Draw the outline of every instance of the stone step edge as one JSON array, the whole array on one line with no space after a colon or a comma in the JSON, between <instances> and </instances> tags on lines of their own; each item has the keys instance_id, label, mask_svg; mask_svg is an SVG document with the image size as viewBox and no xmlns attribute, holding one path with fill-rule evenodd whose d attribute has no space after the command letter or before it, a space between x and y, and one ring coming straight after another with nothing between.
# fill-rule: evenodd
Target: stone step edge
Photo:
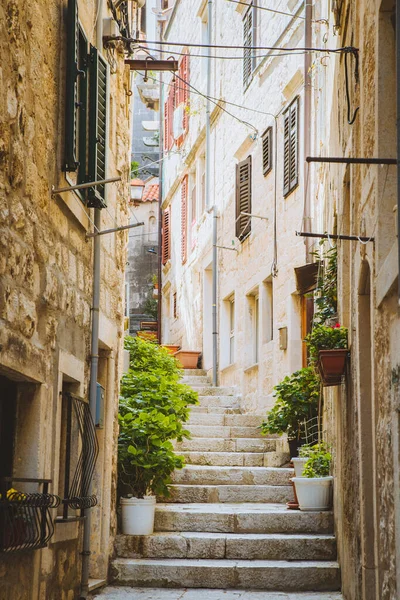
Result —
<instances>
[{"instance_id":1,"label":"stone step edge","mask_svg":"<svg viewBox=\"0 0 400 600\"><path fill-rule=\"evenodd\" d=\"M286 569L300 568L309 569L310 567L319 568L329 568L340 569L338 561L326 561L312 560L308 561L260 560L248 559L250 560L240 559L180 559L176 558L170 559L150 559L144 558L140 559L132 558L117 558L112 561L113 564L120 563L127 565L129 564L149 566L162 565L176 568L180 565L185 566L189 566L194 568L208 566L211 568L222 568L226 567L235 568L241 567L268 568L288 568Z\"/></svg>"}]
</instances>

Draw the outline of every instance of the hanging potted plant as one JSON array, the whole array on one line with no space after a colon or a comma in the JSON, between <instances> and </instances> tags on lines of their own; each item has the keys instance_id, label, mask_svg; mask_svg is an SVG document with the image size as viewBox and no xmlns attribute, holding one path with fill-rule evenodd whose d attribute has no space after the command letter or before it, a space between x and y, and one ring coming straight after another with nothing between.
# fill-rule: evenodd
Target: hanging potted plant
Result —
<instances>
[{"instance_id":1,"label":"hanging potted plant","mask_svg":"<svg viewBox=\"0 0 400 600\"><path fill-rule=\"evenodd\" d=\"M312 452L305 465L301 477L294 477L292 480L295 484L300 510L305 511L322 511L329 510L331 502L331 489L333 478L330 474L330 470L332 458L330 453L322 446L319 450Z\"/></svg>"},{"instance_id":2,"label":"hanging potted plant","mask_svg":"<svg viewBox=\"0 0 400 600\"><path fill-rule=\"evenodd\" d=\"M310 362L318 368L324 386L329 386L340 385L343 376L345 371L347 357L349 353L347 340L348 334L347 328L341 327L338 322L334 326L316 325L306 339L309 351Z\"/></svg>"},{"instance_id":3,"label":"hanging potted plant","mask_svg":"<svg viewBox=\"0 0 400 600\"><path fill-rule=\"evenodd\" d=\"M287 434L288 438L290 453L291 457L297 456L297 451L299 447L304 442L305 424L308 420L315 418L318 414L318 405L320 389L319 377L312 368L308 367L295 372L291 375L284 378L281 383L274 387L275 392L274 396L276 399L274 407L268 412L266 420L262 423L261 427L263 434Z\"/></svg>"},{"instance_id":4,"label":"hanging potted plant","mask_svg":"<svg viewBox=\"0 0 400 600\"><path fill-rule=\"evenodd\" d=\"M120 432L118 442L118 491L121 496L122 518L122 532L126 534L144 535L153 533L156 496L167 496L172 472L184 466L183 458L175 454L173 450L172 439L180 441L190 433L184 429L184 423L189 419L190 405L197 404L197 394L187 386L179 382L181 373L174 359L156 345L137 338L129 338L125 338L125 347L130 351L130 369L122 380L119 413Z\"/></svg>"}]
</instances>

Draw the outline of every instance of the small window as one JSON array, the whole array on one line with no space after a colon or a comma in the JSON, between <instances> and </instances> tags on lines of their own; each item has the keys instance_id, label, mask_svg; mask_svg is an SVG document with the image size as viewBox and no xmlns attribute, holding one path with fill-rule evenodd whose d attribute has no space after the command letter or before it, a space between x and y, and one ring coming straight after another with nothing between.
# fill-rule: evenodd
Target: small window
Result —
<instances>
[{"instance_id":1,"label":"small window","mask_svg":"<svg viewBox=\"0 0 400 600\"><path fill-rule=\"evenodd\" d=\"M236 237L242 242L251 233L251 217L247 216L251 213L251 156L236 165Z\"/></svg>"},{"instance_id":2,"label":"small window","mask_svg":"<svg viewBox=\"0 0 400 600\"><path fill-rule=\"evenodd\" d=\"M297 186L299 182L298 167L298 151L299 119L299 105L298 98L296 98L284 113L284 171L283 192L284 196L289 195Z\"/></svg>"},{"instance_id":3,"label":"small window","mask_svg":"<svg viewBox=\"0 0 400 600\"><path fill-rule=\"evenodd\" d=\"M233 364L235 360L235 350L234 346L235 336L235 301L233 296L229 302L229 360L229 364Z\"/></svg>"},{"instance_id":4,"label":"small window","mask_svg":"<svg viewBox=\"0 0 400 600\"><path fill-rule=\"evenodd\" d=\"M269 127L265 132L262 137L262 155L263 171L263 175L266 176L272 169L272 154L273 150L272 145L272 127Z\"/></svg>"},{"instance_id":5,"label":"small window","mask_svg":"<svg viewBox=\"0 0 400 600\"><path fill-rule=\"evenodd\" d=\"M253 1L251 1L243 19L243 44L244 48L243 71L243 85L245 89L248 87L252 79L253 73L256 67L256 51L251 48L256 45L256 23L257 15L256 8L253 3Z\"/></svg>"}]
</instances>

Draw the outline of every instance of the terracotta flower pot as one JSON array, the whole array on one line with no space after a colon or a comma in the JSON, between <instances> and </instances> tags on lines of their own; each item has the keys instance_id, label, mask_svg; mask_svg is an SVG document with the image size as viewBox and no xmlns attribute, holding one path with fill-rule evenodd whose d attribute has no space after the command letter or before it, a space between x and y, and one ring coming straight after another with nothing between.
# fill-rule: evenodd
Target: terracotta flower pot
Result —
<instances>
[{"instance_id":1,"label":"terracotta flower pot","mask_svg":"<svg viewBox=\"0 0 400 600\"><path fill-rule=\"evenodd\" d=\"M196 369L197 367L199 357L201 353L199 351L195 351L179 350L174 355L184 369Z\"/></svg>"},{"instance_id":2,"label":"terracotta flower pot","mask_svg":"<svg viewBox=\"0 0 400 600\"><path fill-rule=\"evenodd\" d=\"M345 372L346 362L348 353L348 349L333 349L329 350L320 350L319 355L318 366L324 386L331 386L340 385L343 376Z\"/></svg>"},{"instance_id":3,"label":"terracotta flower pot","mask_svg":"<svg viewBox=\"0 0 400 600\"><path fill-rule=\"evenodd\" d=\"M166 349L170 354L175 354L180 348L180 346L178 345L166 344L161 345L161 347Z\"/></svg>"}]
</instances>

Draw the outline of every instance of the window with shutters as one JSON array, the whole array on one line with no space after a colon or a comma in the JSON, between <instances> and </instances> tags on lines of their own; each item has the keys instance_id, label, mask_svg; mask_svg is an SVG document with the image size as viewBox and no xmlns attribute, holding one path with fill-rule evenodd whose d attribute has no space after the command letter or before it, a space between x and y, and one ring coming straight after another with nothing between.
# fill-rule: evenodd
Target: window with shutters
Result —
<instances>
[{"instance_id":1,"label":"window with shutters","mask_svg":"<svg viewBox=\"0 0 400 600\"><path fill-rule=\"evenodd\" d=\"M179 69L178 76L176 79L176 92L174 98L173 134L173 137L178 147L182 145L189 129L189 55L186 50L179 63Z\"/></svg>"},{"instance_id":2,"label":"window with shutters","mask_svg":"<svg viewBox=\"0 0 400 600\"><path fill-rule=\"evenodd\" d=\"M266 176L272 169L272 155L273 151L272 144L272 127L269 127L262 136L262 153L263 175Z\"/></svg>"},{"instance_id":3,"label":"window with shutters","mask_svg":"<svg viewBox=\"0 0 400 600\"><path fill-rule=\"evenodd\" d=\"M239 162L236 166L236 236L241 242L251 233L251 217L248 216L251 212L251 155L243 161Z\"/></svg>"},{"instance_id":4,"label":"window with shutters","mask_svg":"<svg viewBox=\"0 0 400 600\"><path fill-rule=\"evenodd\" d=\"M187 213L188 203L188 176L186 175L182 181L181 190L181 256L182 264L186 262L187 258L187 223L188 217Z\"/></svg>"},{"instance_id":5,"label":"window with shutters","mask_svg":"<svg viewBox=\"0 0 400 600\"><path fill-rule=\"evenodd\" d=\"M164 266L167 263L171 256L171 252L170 227L170 219L171 215L170 206L164 210L162 217L162 262Z\"/></svg>"},{"instance_id":6,"label":"window with shutters","mask_svg":"<svg viewBox=\"0 0 400 600\"><path fill-rule=\"evenodd\" d=\"M299 109L299 102L297 97L287 109L284 114L284 170L283 193L285 197L292 192L299 183L298 163Z\"/></svg>"},{"instance_id":7,"label":"window with shutters","mask_svg":"<svg viewBox=\"0 0 400 600\"><path fill-rule=\"evenodd\" d=\"M251 48L256 45L256 25L257 15L256 6L254 6L253 1L251 1L243 19L243 45L244 49L243 62L243 85L245 89L248 87L252 79L253 73L256 67L256 52Z\"/></svg>"},{"instance_id":8,"label":"window with shutters","mask_svg":"<svg viewBox=\"0 0 400 600\"><path fill-rule=\"evenodd\" d=\"M67 47L65 114L65 128L64 167L65 171L71 173L76 172L76 183L84 183L98 180L106 179L106 168L105 159L106 155L107 123L107 64L100 55L97 49L91 46L89 52L87 39L79 21L77 0L68 0ZM88 206L102 208L106 206L105 197L105 185L83 190L79 194L82 199L86 199Z\"/></svg>"},{"instance_id":9,"label":"window with shutters","mask_svg":"<svg viewBox=\"0 0 400 600\"><path fill-rule=\"evenodd\" d=\"M173 124L174 116L174 112L176 103L177 87L177 81L175 80L170 85L167 99L164 105L164 149L167 151L171 150L174 144Z\"/></svg>"}]
</instances>

